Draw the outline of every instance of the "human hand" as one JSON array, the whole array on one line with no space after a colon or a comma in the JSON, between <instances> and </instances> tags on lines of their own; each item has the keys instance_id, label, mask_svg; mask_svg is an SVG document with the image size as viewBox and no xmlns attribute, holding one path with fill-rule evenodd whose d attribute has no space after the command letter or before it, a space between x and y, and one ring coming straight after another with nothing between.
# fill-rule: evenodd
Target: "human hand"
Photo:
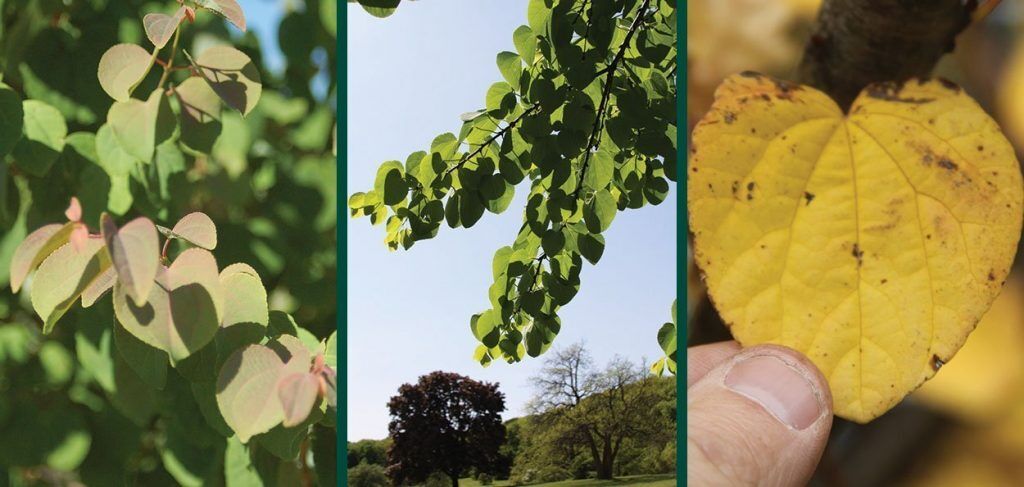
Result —
<instances>
[{"instance_id":1,"label":"human hand","mask_svg":"<svg viewBox=\"0 0 1024 487\"><path fill-rule=\"evenodd\" d=\"M743 349L734 340L689 348L687 358L687 479L689 484L702 486L739 485L793 486L807 484L821 457L832 423L832 400L827 382L815 366L803 355L789 348L773 345L764 345Z\"/></svg>"}]
</instances>

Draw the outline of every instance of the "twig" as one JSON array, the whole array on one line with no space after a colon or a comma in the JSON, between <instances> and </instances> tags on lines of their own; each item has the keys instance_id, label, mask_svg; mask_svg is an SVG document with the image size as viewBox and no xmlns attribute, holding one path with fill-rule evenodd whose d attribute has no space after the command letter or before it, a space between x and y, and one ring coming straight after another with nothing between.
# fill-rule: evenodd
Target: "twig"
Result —
<instances>
[{"instance_id":1,"label":"twig","mask_svg":"<svg viewBox=\"0 0 1024 487\"><path fill-rule=\"evenodd\" d=\"M526 116L540 107L540 103L536 103L528 108L520 115L516 119L512 121L505 127L490 137L482 144L473 151L463 158L456 164L448 168L442 176L446 176L463 166L467 162L481 153L487 147L491 145L494 141L508 132L514 127Z\"/></svg>"}]
</instances>

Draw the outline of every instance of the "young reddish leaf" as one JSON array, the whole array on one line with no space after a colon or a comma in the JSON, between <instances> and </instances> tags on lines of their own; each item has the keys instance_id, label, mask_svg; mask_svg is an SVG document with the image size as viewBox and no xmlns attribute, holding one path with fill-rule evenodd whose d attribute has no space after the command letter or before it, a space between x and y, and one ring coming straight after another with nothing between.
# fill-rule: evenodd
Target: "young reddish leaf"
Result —
<instances>
[{"instance_id":1,"label":"young reddish leaf","mask_svg":"<svg viewBox=\"0 0 1024 487\"><path fill-rule=\"evenodd\" d=\"M105 213L101 217L101 230L120 283L124 286L136 305L141 307L145 304L155 280L159 266L159 241L155 226L148 218L140 217L118 229L109 215Z\"/></svg>"},{"instance_id":2,"label":"young reddish leaf","mask_svg":"<svg viewBox=\"0 0 1024 487\"><path fill-rule=\"evenodd\" d=\"M337 394L336 373L334 369L328 366L321 371L320 378L323 385L322 395L323 394L329 406L335 408L337 407Z\"/></svg>"},{"instance_id":3,"label":"young reddish leaf","mask_svg":"<svg viewBox=\"0 0 1024 487\"><path fill-rule=\"evenodd\" d=\"M102 88L116 101L125 102L130 99L131 91L139 84L149 71L155 57L138 45L130 44L117 44L107 50L102 57L99 64L97 75Z\"/></svg>"},{"instance_id":4,"label":"young reddish leaf","mask_svg":"<svg viewBox=\"0 0 1024 487\"><path fill-rule=\"evenodd\" d=\"M284 415L281 403L274 391L285 368L279 355L266 346L253 344L234 352L228 357L218 375L216 399L218 407L225 421L235 432L241 442L246 443L254 435L268 431L282 421Z\"/></svg>"},{"instance_id":5,"label":"young reddish leaf","mask_svg":"<svg viewBox=\"0 0 1024 487\"><path fill-rule=\"evenodd\" d=\"M220 15L241 30L246 32L246 20L242 9L236 0L194 0L197 6L207 9Z\"/></svg>"},{"instance_id":6,"label":"young reddish leaf","mask_svg":"<svg viewBox=\"0 0 1024 487\"><path fill-rule=\"evenodd\" d=\"M219 45L208 48L194 59L194 65L213 90L230 107L240 112L244 115L248 115L256 105L261 95L262 89L261 78L258 70L249 57L242 52L230 46Z\"/></svg>"},{"instance_id":7,"label":"young reddish leaf","mask_svg":"<svg viewBox=\"0 0 1024 487\"><path fill-rule=\"evenodd\" d=\"M43 333L49 333L57 322L90 284L110 266L110 261L106 253L102 251L104 244L101 238L89 238L81 251L76 251L70 243L64 244L43 261L36 274L31 294L32 305L38 315L44 320Z\"/></svg>"},{"instance_id":8,"label":"young reddish leaf","mask_svg":"<svg viewBox=\"0 0 1024 487\"><path fill-rule=\"evenodd\" d=\"M71 234L69 240L76 251L81 252L84 248L89 235L87 227L83 224L78 222L74 222L74 226Z\"/></svg>"},{"instance_id":9,"label":"young reddish leaf","mask_svg":"<svg viewBox=\"0 0 1024 487\"><path fill-rule=\"evenodd\" d=\"M223 302L216 261L208 251L192 247L179 255L169 268L159 267L156 279L157 285L152 286L147 300L143 306L136 306L129 299L124 285L119 281L115 284L113 294L115 315L124 328L144 342L168 353L175 364L185 359L208 344L216 335L222 315Z\"/></svg>"},{"instance_id":10,"label":"young reddish leaf","mask_svg":"<svg viewBox=\"0 0 1024 487\"><path fill-rule=\"evenodd\" d=\"M71 197L69 205L65 212L65 216L72 222L80 222L82 218L82 208L80 203L77 197Z\"/></svg>"},{"instance_id":11,"label":"young reddish leaf","mask_svg":"<svg viewBox=\"0 0 1024 487\"><path fill-rule=\"evenodd\" d=\"M153 43L156 48L161 49L165 46L177 29L186 14L186 6L181 6L173 16L160 13L155 13L147 14L143 19L143 25L148 38Z\"/></svg>"},{"instance_id":12,"label":"young reddish leaf","mask_svg":"<svg viewBox=\"0 0 1024 487\"><path fill-rule=\"evenodd\" d=\"M14 251L10 268L10 284L13 292L18 292L28 274L38 266L53 252L63 245L67 243L74 228L72 223L66 224L51 224L43 226L27 236Z\"/></svg>"},{"instance_id":13,"label":"young reddish leaf","mask_svg":"<svg viewBox=\"0 0 1024 487\"><path fill-rule=\"evenodd\" d=\"M311 359L311 355L308 349L299 338L291 335L281 335L274 341L267 344L281 359L284 363L287 370L291 373L305 373L310 371Z\"/></svg>"},{"instance_id":14,"label":"young reddish leaf","mask_svg":"<svg viewBox=\"0 0 1024 487\"><path fill-rule=\"evenodd\" d=\"M187 6L184 7L185 11L185 15L187 19L188 19L190 23L194 23L195 21L195 11L196 10L191 7Z\"/></svg>"},{"instance_id":15,"label":"young reddish leaf","mask_svg":"<svg viewBox=\"0 0 1024 487\"><path fill-rule=\"evenodd\" d=\"M300 424L308 417L316 401L320 382L318 376L307 372L308 373L296 373L288 374L281 378L277 386L277 395L283 410L283 427L291 427Z\"/></svg>"},{"instance_id":16,"label":"young reddish leaf","mask_svg":"<svg viewBox=\"0 0 1024 487\"><path fill-rule=\"evenodd\" d=\"M178 221L171 230L174 237L184 240L193 245L208 250L215 250L217 243L217 236L216 227L212 220L206 214L199 212L194 212L185 216Z\"/></svg>"},{"instance_id":17,"label":"young reddish leaf","mask_svg":"<svg viewBox=\"0 0 1024 487\"><path fill-rule=\"evenodd\" d=\"M89 285L82 293L82 306L86 308L90 307L94 303L113 287L117 277L117 273L113 266L110 266L95 279Z\"/></svg>"}]
</instances>

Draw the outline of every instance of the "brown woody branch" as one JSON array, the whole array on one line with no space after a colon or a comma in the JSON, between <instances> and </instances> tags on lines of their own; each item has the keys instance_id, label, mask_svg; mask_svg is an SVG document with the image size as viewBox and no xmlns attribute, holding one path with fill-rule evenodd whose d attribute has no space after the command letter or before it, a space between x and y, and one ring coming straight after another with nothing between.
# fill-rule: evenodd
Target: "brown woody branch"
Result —
<instances>
[{"instance_id":1,"label":"brown woody branch","mask_svg":"<svg viewBox=\"0 0 1024 487\"><path fill-rule=\"evenodd\" d=\"M956 36L970 24L972 12L977 8L977 0L824 0L813 33L806 47L798 72L798 80L822 90L834 98L846 110L860 91L871 82L904 80L908 78L929 76L940 56L953 50Z\"/></svg>"}]
</instances>

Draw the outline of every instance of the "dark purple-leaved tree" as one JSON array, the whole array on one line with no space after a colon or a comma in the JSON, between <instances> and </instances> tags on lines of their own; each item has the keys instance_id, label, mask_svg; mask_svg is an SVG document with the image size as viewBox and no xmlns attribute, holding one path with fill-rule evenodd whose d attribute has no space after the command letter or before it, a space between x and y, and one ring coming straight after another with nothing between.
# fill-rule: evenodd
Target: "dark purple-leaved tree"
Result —
<instances>
[{"instance_id":1,"label":"dark purple-leaved tree","mask_svg":"<svg viewBox=\"0 0 1024 487\"><path fill-rule=\"evenodd\" d=\"M498 391L498 384L481 382L457 374L438 371L420 377L416 384L405 384L400 387L397 395L391 398L388 405L392 420L389 425L389 432L393 442L388 451L388 474L396 484L424 481L433 472L442 472L452 478L452 486L457 486L459 477L471 467L483 472L493 472L500 469L504 460L499 453L499 448L504 440L505 430L500 414L505 410L504 395Z\"/></svg>"}]
</instances>

